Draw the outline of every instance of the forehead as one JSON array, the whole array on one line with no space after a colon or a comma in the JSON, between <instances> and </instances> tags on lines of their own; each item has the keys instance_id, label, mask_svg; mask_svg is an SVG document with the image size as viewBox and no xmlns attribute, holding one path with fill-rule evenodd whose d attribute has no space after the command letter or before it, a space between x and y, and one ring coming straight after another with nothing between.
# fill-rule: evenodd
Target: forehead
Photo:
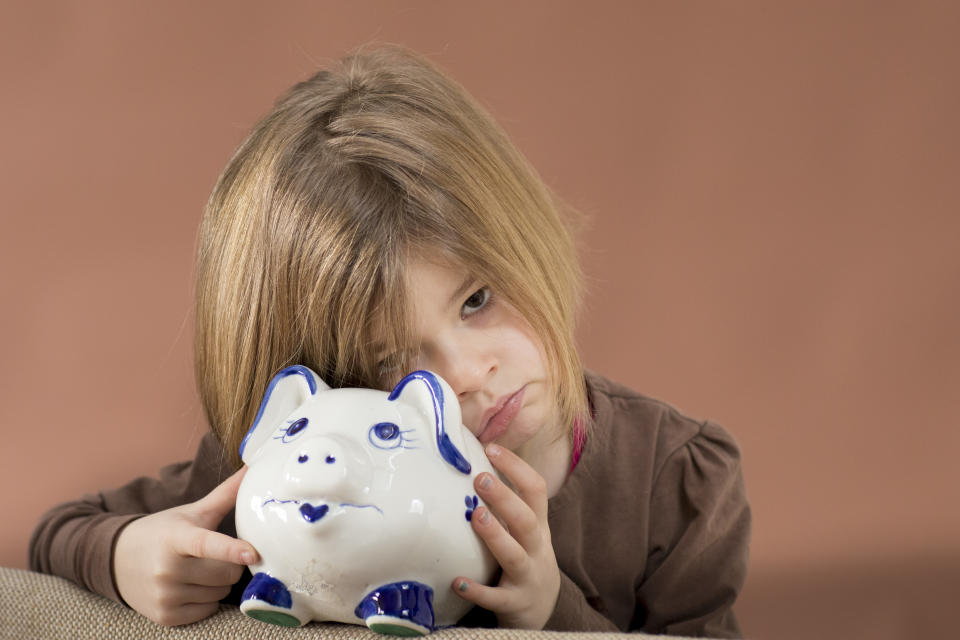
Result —
<instances>
[{"instance_id":1,"label":"forehead","mask_svg":"<svg viewBox=\"0 0 960 640\"><path fill-rule=\"evenodd\" d=\"M408 260L406 267L407 296L413 312L424 307L445 306L457 304L460 298L473 283L474 277L465 267L455 262L416 257Z\"/></svg>"},{"instance_id":2,"label":"forehead","mask_svg":"<svg viewBox=\"0 0 960 640\"><path fill-rule=\"evenodd\" d=\"M398 296L402 304L383 304L373 319L374 348L381 351L389 349L394 342L415 343L421 341L434 319L453 310L459 310L475 281L474 277L465 266L450 259L419 255L406 259L404 271L404 291ZM397 295L386 291L386 297L396 301ZM401 326L411 335L402 335Z\"/></svg>"}]
</instances>

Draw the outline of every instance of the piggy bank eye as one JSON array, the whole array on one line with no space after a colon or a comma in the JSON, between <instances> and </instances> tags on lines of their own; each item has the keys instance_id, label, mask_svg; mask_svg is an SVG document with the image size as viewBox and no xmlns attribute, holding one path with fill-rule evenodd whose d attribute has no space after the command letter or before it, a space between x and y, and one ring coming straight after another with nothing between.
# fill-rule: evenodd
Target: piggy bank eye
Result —
<instances>
[{"instance_id":1,"label":"piggy bank eye","mask_svg":"<svg viewBox=\"0 0 960 640\"><path fill-rule=\"evenodd\" d=\"M369 441L376 447L384 449L392 449L402 445L403 439L400 429L396 424L388 422L374 424L370 429L369 434Z\"/></svg>"},{"instance_id":2,"label":"piggy bank eye","mask_svg":"<svg viewBox=\"0 0 960 640\"><path fill-rule=\"evenodd\" d=\"M374 426L374 431L377 437L378 438L384 440L393 440L399 436L399 428L393 423L385 422L387 423L380 423Z\"/></svg>"},{"instance_id":3,"label":"piggy bank eye","mask_svg":"<svg viewBox=\"0 0 960 640\"><path fill-rule=\"evenodd\" d=\"M303 430L307 425L309 421L305 418L300 418L290 425L287 429L286 435L291 436L295 435Z\"/></svg>"},{"instance_id":4,"label":"piggy bank eye","mask_svg":"<svg viewBox=\"0 0 960 640\"><path fill-rule=\"evenodd\" d=\"M285 443L291 441L307 427L308 423L308 418L300 418L282 429L282 441Z\"/></svg>"}]
</instances>

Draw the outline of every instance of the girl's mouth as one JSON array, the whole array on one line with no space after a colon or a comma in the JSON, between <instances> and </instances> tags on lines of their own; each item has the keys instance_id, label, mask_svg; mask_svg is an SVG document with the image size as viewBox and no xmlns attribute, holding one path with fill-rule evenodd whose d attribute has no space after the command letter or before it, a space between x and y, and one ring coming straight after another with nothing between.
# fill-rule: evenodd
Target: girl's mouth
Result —
<instances>
[{"instance_id":1,"label":"girl's mouth","mask_svg":"<svg viewBox=\"0 0 960 640\"><path fill-rule=\"evenodd\" d=\"M523 401L526 385L511 395L503 402L501 407L489 418L478 437L479 441L484 445L495 440L505 433L509 425L523 407Z\"/></svg>"}]
</instances>

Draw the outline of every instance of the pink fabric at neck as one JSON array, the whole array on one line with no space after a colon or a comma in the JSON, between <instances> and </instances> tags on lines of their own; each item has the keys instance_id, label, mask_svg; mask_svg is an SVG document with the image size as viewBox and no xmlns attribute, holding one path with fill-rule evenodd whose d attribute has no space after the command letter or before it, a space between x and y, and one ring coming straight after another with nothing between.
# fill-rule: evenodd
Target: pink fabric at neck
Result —
<instances>
[{"instance_id":1,"label":"pink fabric at neck","mask_svg":"<svg viewBox=\"0 0 960 640\"><path fill-rule=\"evenodd\" d=\"M579 461L586 441L586 432L583 427L581 419L579 417L575 419L573 427L573 448L569 472L573 472Z\"/></svg>"}]
</instances>

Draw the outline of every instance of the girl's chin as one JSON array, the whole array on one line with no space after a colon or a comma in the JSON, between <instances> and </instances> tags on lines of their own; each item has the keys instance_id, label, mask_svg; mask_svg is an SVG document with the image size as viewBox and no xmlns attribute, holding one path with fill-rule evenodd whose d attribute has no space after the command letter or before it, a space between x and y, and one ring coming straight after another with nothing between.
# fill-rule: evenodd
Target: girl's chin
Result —
<instances>
[{"instance_id":1,"label":"girl's chin","mask_svg":"<svg viewBox=\"0 0 960 640\"><path fill-rule=\"evenodd\" d=\"M521 429L508 429L498 437L491 441L515 453L522 458L526 458L526 454L535 451L539 446L534 435L526 433Z\"/></svg>"}]
</instances>

